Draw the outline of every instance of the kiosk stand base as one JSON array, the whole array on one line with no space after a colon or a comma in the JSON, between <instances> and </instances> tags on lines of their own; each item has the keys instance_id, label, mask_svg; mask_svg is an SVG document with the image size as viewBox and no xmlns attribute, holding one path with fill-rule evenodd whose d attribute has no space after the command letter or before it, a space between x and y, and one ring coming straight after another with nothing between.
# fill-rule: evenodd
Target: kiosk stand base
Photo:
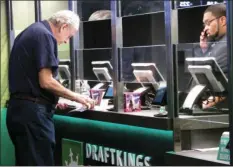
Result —
<instances>
[{"instance_id":1,"label":"kiosk stand base","mask_svg":"<svg viewBox=\"0 0 233 167\"><path fill-rule=\"evenodd\" d=\"M204 91L206 87L206 85L195 85L197 86L193 87L187 96L184 102L182 107L182 111L186 111L187 112L192 111L193 107L195 103L199 98Z\"/></svg>"}]
</instances>

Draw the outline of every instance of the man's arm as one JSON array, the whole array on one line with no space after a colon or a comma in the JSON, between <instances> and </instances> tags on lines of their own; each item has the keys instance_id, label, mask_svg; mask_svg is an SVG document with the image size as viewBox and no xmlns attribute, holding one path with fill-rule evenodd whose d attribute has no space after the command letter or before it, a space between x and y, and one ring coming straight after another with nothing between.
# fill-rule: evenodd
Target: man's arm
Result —
<instances>
[{"instance_id":1,"label":"man's arm","mask_svg":"<svg viewBox=\"0 0 233 167\"><path fill-rule=\"evenodd\" d=\"M212 107L226 99L226 97L212 96L211 95L208 99L202 102L202 109L206 109Z\"/></svg>"},{"instance_id":2,"label":"man's arm","mask_svg":"<svg viewBox=\"0 0 233 167\"><path fill-rule=\"evenodd\" d=\"M39 75L39 81L40 87L54 93L56 95L60 97L61 97L74 101L84 104L84 105L89 106L91 105L91 108L94 107L94 101L89 100L81 95L77 93L73 92L70 90L61 85L58 81L53 78L51 69L49 68L44 68L40 70Z\"/></svg>"},{"instance_id":3,"label":"man's arm","mask_svg":"<svg viewBox=\"0 0 233 167\"><path fill-rule=\"evenodd\" d=\"M216 60L216 61L220 67L223 72L226 73L227 73L228 67L228 63L227 48L227 42L225 41L221 41L217 43L211 48L211 50L210 57L214 57Z\"/></svg>"},{"instance_id":4,"label":"man's arm","mask_svg":"<svg viewBox=\"0 0 233 167\"><path fill-rule=\"evenodd\" d=\"M208 56L208 54L210 50L210 44L208 44L208 47L203 49L203 48L200 47L200 44L195 44L193 45L193 49L194 55L192 56L197 57L204 57Z\"/></svg>"},{"instance_id":5,"label":"man's arm","mask_svg":"<svg viewBox=\"0 0 233 167\"><path fill-rule=\"evenodd\" d=\"M205 29L201 32L200 36L200 40L199 44L194 44L194 56L197 57L203 57L208 56L209 51L211 43L211 39L208 39L206 32L206 29Z\"/></svg>"},{"instance_id":6,"label":"man's arm","mask_svg":"<svg viewBox=\"0 0 233 167\"><path fill-rule=\"evenodd\" d=\"M227 43L225 42L218 42L220 43L216 43L210 50L210 57L214 57L216 60L216 61L220 67L223 72L226 73L228 68L227 64ZM219 103L226 99L226 97L217 97L219 96L212 97L212 96L207 99L209 100L205 100L202 105L203 109L208 108L214 106Z\"/></svg>"}]
</instances>

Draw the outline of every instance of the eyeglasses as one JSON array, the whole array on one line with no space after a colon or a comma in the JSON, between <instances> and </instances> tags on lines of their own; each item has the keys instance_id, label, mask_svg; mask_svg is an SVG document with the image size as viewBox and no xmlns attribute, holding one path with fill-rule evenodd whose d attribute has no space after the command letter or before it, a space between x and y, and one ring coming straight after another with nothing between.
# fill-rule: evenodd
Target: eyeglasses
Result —
<instances>
[{"instance_id":1,"label":"eyeglasses","mask_svg":"<svg viewBox=\"0 0 233 167\"><path fill-rule=\"evenodd\" d=\"M209 21L208 21L205 23L203 23L203 27L210 26L211 23L215 20L221 18L219 17L213 19Z\"/></svg>"}]
</instances>

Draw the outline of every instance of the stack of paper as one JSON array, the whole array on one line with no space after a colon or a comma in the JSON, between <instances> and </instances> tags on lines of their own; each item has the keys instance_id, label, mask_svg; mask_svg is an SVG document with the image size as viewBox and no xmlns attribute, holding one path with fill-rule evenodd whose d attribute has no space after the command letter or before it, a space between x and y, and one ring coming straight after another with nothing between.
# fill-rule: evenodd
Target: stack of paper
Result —
<instances>
[{"instance_id":1,"label":"stack of paper","mask_svg":"<svg viewBox=\"0 0 233 167\"><path fill-rule=\"evenodd\" d=\"M78 112L82 112L86 110L87 108L87 107L80 103L77 103L77 102L62 98L60 98L58 103L63 103L74 107L76 108L68 112L76 112L74 111Z\"/></svg>"}]
</instances>

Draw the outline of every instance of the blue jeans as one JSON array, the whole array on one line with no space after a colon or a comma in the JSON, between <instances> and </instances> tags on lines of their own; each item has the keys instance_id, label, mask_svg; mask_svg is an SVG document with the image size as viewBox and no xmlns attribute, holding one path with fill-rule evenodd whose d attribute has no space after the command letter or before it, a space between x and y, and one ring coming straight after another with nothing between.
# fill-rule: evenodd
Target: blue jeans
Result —
<instances>
[{"instance_id":1,"label":"blue jeans","mask_svg":"<svg viewBox=\"0 0 233 167\"><path fill-rule=\"evenodd\" d=\"M31 101L25 100L15 99L11 98L9 102L6 121L7 125L8 132L13 143L15 148L16 166L50 166L54 165L54 159L55 135L54 124L52 119L54 112L54 105L44 105L35 103Z\"/></svg>"}]
</instances>

